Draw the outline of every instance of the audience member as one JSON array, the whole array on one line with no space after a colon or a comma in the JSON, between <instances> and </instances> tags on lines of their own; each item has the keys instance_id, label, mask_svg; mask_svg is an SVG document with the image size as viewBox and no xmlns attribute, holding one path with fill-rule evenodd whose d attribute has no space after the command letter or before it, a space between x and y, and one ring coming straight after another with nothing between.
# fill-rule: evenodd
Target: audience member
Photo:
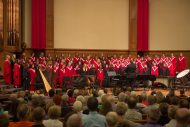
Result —
<instances>
[{"instance_id":1,"label":"audience member","mask_svg":"<svg viewBox=\"0 0 190 127\"><path fill-rule=\"evenodd\" d=\"M176 114L175 118L176 116L176 127L187 127L189 123L189 120L188 122L190 115L189 110L185 108L179 108L178 110L177 108Z\"/></svg>"},{"instance_id":2,"label":"audience member","mask_svg":"<svg viewBox=\"0 0 190 127\"><path fill-rule=\"evenodd\" d=\"M96 126L101 127L107 127L107 123L105 117L105 116L98 114L97 109L98 111L98 100L94 97L90 97L87 102L88 109L90 110L88 117L87 117L84 119L83 119L82 123L83 121L83 126L86 127L92 127Z\"/></svg>"},{"instance_id":3,"label":"audience member","mask_svg":"<svg viewBox=\"0 0 190 127\"><path fill-rule=\"evenodd\" d=\"M148 114L152 108L158 108L159 106L156 102L156 97L152 95L149 95L148 98L148 103L149 105L143 109L142 110L143 113Z\"/></svg>"},{"instance_id":4,"label":"audience member","mask_svg":"<svg viewBox=\"0 0 190 127\"><path fill-rule=\"evenodd\" d=\"M159 108L160 114L161 112L160 119L158 121L159 124L163 126L168 123L169 123L170 119L168 115L168 104L166 103L160 103Z\"/></svg>"},{"instance_id":5,"label":"audience member","mask_svg":"<svg viewBox=\"0 0 190 127\"><path fill-rule=\"evenodd\" d=\"M82 122L81 117L77 114L73 114L67 119L66 126L67 127L82 127Z\"/></svg>"},{"instance_id":6,"label":"audience member","mask_svg":"<svg viewBox=\"0 0 190 127\"><path fill-rule=\"evenodd\" d=\"M168 109L168 115L170 119L171 119L169 123L164 126L166 127L176 127L176 119L175 119L177 108L175 106L171 105L170 105Z\"/></svg>"},{"instance_id":7,"label":"audience member","mask_svg":"<svg viewBox=\"0 0 190 127\"><path fill-rule=\"evenodd\" d=\"M45 111L42 107L38 107L33 110L33 115L32 115L34 123L32 127L45 127L42 122L43 122L43 120L45 117Z\"/></svg>"},{"instance_id":8,"label":"audience member","mask_svg":"<svg viewBox=\"0 0 190 127\"><path fill-rule=\"evenodd\" d=\"M128 100L128 109L126 113L125 114L125 119L132 120L142 120L142 115L139 111L138 113L135 108L136 108L137 101L136 98L132 97L131 96Z\"/></svg>"},{"instance_id":9,"label":"audience member","mask_svg":"<svg viewBox=\"0 0 190 127\"><path fill-rule=\"evenodd\" d=\"M148 111L148 116L147 123L139 127L162 127L162 126L158 124L158 121L160 117L160 113L158 109L159 108L153 107Z\"/></svg>"},{"instance_id":10,"label":"audience member","mask_svg":"<svg viewBox=\"0 0 190 127\"><path fill-rule=\"evenodd\" d=\"M61 115L61 107L56 105L52 106L51 106L48 111L48 112L49 119L48 120L44 120L43 123L45 126L46 127L63 127L63 123L62 122L58 120Z\"/></svg>"},{"instance_id":11,"label":"audience member","mask_svg":"<svg viewBox=\"0 0 190 127\"><path fill-rule=\"evenodd\" d=\"M31 108L26 104L22 104L18 107L17 114L19 121L17 122L11 122L9 123L9 127L32 127L33 123L33 122L30 121L31 117Z\"/></svg>"},{"instance_id":12,"label":"audience member","mask_svg":"<svg viewBox=\"0 0 190 127\"><path fill-rule=\"evenodd\" d=\"M116 123L117 125L118 120L118 116L116 112L108 112L106 116L106 122L107 120L108 127L115 127Z\"/></svg>"}]
</instances>

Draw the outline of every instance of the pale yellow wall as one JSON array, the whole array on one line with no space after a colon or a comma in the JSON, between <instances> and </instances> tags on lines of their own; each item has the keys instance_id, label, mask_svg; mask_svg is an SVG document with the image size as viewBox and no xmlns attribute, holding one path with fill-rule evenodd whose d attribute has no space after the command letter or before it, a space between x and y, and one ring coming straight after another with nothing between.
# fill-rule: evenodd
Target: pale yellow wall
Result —
<instances>
[{"instance_id":1,"label":"pale yellow wall","mask_svg":"<svg viewBox=\"0 0 190 127\"><path fill-rule=\"evenodd\" d=\"M149 33L149 38L150 50L190 50L190 0L150 0L150 17L149 22L150 20Z\"/></svg>"},{"instance_id":2,"label":"pale yellow wall","mask_svg":"<svg viewBox=\"0 0 190 127\"><path fill-rule=\"evenodd\" d=\"M63 48L86 49L128 49L128 29L129 20L128 22L129 16L129 0L54 0L54 48Z\"/></svg>"},{"instance_id":3,"label":"pale yellow wall","mask_svg":"<svg viewBox=\"0 0 190 127\"><path fill-rule=\"evenodd\" d=\"M23 25L23 40L26 44L28 49L29 48L31 47L31 19L32 21L31 14L31 0L25 0L24 3L24 13L23 11L24 14L23 19L24 17L23 23L24 27Z\"/></svg>"}]
</instances>

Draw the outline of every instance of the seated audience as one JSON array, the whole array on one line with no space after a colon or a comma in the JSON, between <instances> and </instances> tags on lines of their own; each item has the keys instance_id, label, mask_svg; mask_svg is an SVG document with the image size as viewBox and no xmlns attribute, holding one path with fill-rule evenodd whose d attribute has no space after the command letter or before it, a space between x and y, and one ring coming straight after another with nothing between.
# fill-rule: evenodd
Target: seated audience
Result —
<instances>
[{"instance_id":1,"label":"seated audience","mask_svg":"<svg viewBox=\"0 0 190 127\"><path fill-rule=\"evenodd\" d=\"M116 112L108 112L106 116L106 122L107 120L108 127L115 127L116 123L117 125L118 120L118 116Z\"/></svg>"},{"instance_id":2,"label":"seated audience","mask_svg":"<svg viewBox=\"0 0 190 127\"><path fill-rule=\"evenodd\" d=\"M42 122L45 117L45 110L43 108L39 107L35 108L33 111L33 115L32 115L34 123L32 127L45 127Z\"/></svg>"},{"instance_id":3,"label":"seated audience","mask_svg":"<svg viewBox=\"0 0 190 127\"><path fill-rule=\"evenodd\" d=\"M125 119L132 120L142 120L142 114L138 112L137 112L135 108L136 108L137 101L136 98L132 97L131 96L128 100L128 109L126 113L125 114Z\"/></svg>"},{"instance_id":4,"label":"seated audience","mask_svg":"<svg viewBox=\"0 0 190 127\"><path fill-rule=\"evenodd\" d=\"M107 113L114 110L112 108L112 103L109 102L111 101L106 100L108 101L105 101L103 102L100 110L100 114L104 115L105 117Z\"/></svg>"},{"instance_id":5,"label":"seated audience","mask_svg":"<svg viewBox=\"0 0 190 127\"><path fill-rule=\"evenodd\" d=\"M149 105L143 109L142 110L143 113L148 114L151 109L154 108L158 108L159 106L156 102L156 97L152 95L149 95L148 98L148 103Z\"/></svg>"},{"instance_id":6,"label":"seated audience","mask_svg":"<svg viewBox=\"0 0 190 127\"><path fill-rule=\"evenodd\" d=\"M46 127L63 127L63 123L57 119L61 116L61 107L59 106L53 105L55 106L51 106L48 111L49 120L48 118L48 120L44 120L43 123L45 126Z\"/></svg>"},{"instance_id":7,"label":"seated audience","mask_svg":"<svg viewBox=\"0 0 190 127\"><path fill-rule=\"evenodd\" d=\"M179 102L179 108L185 108L189 109L189 104L188 100L184 99L181 99Z\"/></svg>"},{"instance_id":8,"label":"seated audience","mask_svg":"<svg viewBox=\"0 0 190 127\"><path fill-rule=\"evenodd\" d=\"M189 120L188 122L190 115L190 113L188 109L184 108L179 108L176 112L176 127L188 127L189 123Z\"/></svg>"},{"instance_id":9,"label":"seated audience","mask_svg":"<svg viewBox=\"0 0 190 127\"><path fill-rule=\"evenodd\" d=\"M158 121L160 117L160 113L158 109L159 108L153 107L148 111L148 114L147 123L139 127L162 127L162 126L158 124Z\"/></svg>"},{"instance_id":10,"label":"seated audience","mask_svg":"<svg viewBox=\"0 0 190 127\"><path fill-rule=\"evenodd\" d=\"M91 127L95 126L102 127L107 127L107 123L105 117L105 116L98 114L97 109L98 111L98 100L94 97L90 97L87 102L88 109L90 110L89 115L84 119L83 119L82 123L83 121L83 127Z\"/></svg>"},{"instance_id":11,"label":"seated audience","mask_svg":"<svg viewBox=\"0 0 190 127\"><path fill-rule=\"evenodd\" d=\"M0 114L0 127L8 127L9 125L9 120L8 116L4 114Z\"/></svg>"},{"instance_id":12,"label":"seated audience","mask_svg":"<svg viewBox=\"0 0 190 127\"><path fill-rule=\"evenodd\" d=\"M61 117L65 117L71 110L70 106L69 108L68 99L68 95L62 95L61 108Z\"/></svg>"},{"instance_id":13,"label":"seated audience","mask_svg":"<svg viewBox=\"0 0 190 127\"><path fill-rule=\"evenodd\" d=\"M175 119L177 108L175 106L171 105L170 105L168 109L168 115L171 120L170 120L168 124L165 125L165 127L176 127L176 119Z\"/></svg>"},{"instance_id":14,"label":"seated audience","mask_svg":"<svg viewBox=\"0 0 190 127\"><path fill-rule=\"evenodd\" d=\"M9 127L32 127L33 124L34 123L30 121L31 117L30 119L31 113L31 108L26 104L22 104L18 107L17 114L19 121L17 122L11 122L9 123Z\"/></svg>"},{"instance_id":15,"label":"seated audience","mask_svg":"<svg viewBox=\"0 0 190 127\"><path fill-rule=\"evenodd\" d=\"M159 110L161 114L160 117L160 119L158 121L159 124L163 126L168 123L169 123L170 119L168 115L168 104L166 103L161 103L159 106Z\"/></svg>"},{"instance_id":16,"label":"seated audience","mask_svg":"<svg viewBox=\"0 0 190 127\"><path fill-rule=\"evenodd\" d=\"M72 114L72 115L68 117L70 118L68 118L66 123L66 127L82 127L82 122L81 117L77 114Z\"/></svg>"}]
</instances>

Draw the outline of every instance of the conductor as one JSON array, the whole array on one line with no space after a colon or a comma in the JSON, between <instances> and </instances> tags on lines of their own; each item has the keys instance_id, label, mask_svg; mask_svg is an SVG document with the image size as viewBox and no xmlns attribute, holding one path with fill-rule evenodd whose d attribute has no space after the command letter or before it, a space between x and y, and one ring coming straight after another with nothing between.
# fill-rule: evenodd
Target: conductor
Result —
<instances>
[{"instance_id":1,"label":"conductor","mask_svg":"<svg viewBox=\"0 0 190 127\"><path fill-rule=\"evenodd\" d=\"M130 64L124 69L126 70L124 70L128 80L127 81L127 82L130 86L131 84L132 90L134 85L135 85L136 71L136 64L132 61L130 61Z\"/></svg>"}]
</instances>

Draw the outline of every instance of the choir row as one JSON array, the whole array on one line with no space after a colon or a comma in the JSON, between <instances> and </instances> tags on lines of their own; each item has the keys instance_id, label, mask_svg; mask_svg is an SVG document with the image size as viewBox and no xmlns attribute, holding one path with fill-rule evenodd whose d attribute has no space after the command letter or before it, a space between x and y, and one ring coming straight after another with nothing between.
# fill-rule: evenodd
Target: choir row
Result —
<instances>
[{"instance_id":1,"label":"choir row","mask_svg":"<svg viewBox=\"0 0 190 127\"><path fill-rule=\"evenodd\" d=\"M68 57L64 57L64 55L59 56L61 57L56 56L53 58L49 55L45 56L41 52L40 57L36 58L34 53L28 58L24 56L18 60L14 55L11 59L8 54L4 63L4 75L5 83L9 84L13 83L16 88L21 84L26 82L27 79L29 85L36 83L36 78L40 77L37 72L39 68L43 71L47 73L46 79L50 82L53 78L53 82L55 86L59 83L59 84L63 84L64 77L69 77L71 85L71 76L90 74L88 75L96 75L97 79L100 80L100 85L105 76L105 71L115 71L116 73L121 75L125 73L124 71L130 63L136 64L136 73L141 75L144 74L150 74L158 76L158 75L171 76L175 76L177 71L180 72L186 68L186 59L181 52L177 59L172 53L170 57L168 57L163 54L161 57L156 56L152 58L147 55L146 57L140 57L139 55L135 58L129 56L125 58L121 56L118 59L116 56L110 57L100 56L102 57L91 57L89 54L87 57L75 55L74 57L70 57L70 54Z\"/></svg>"}]
</instances>

